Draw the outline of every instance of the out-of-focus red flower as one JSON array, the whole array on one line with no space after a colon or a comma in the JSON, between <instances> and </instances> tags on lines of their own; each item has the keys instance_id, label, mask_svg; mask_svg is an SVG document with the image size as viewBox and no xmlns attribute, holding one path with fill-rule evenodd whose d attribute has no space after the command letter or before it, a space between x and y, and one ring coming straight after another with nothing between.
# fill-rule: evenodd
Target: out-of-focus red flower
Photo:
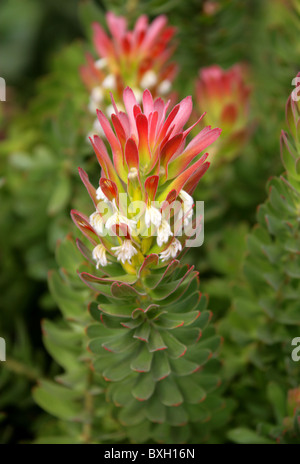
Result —
<instances>
[{"instance_id":1,"label":"out-of-focus red flower","mask_svg":"<svg viewBox=\"0 0 300 464\"><path fill-rule=\"evenodd\" d=\"M203 11L205 15L209 16L213 16L219 11L220 7L220 3L217 1L208 0L204 2L203 7Z\"/></svg>"},{"instance_id":2,"label":"out-of-focus red flower","mask_svg":"<svg viewBox=\"0 0 300 464\"><path fill-rule=\"evenodd\" d=\"M116 102L121 104L123 91L126 86L130 86L134 91L137 101L141 101L143 90L150 89L153 97L168 95L172 87L172 83L176 73L176 64L168 62L175 48L169 44L175 32L175 28L168 26L166 16L160 15L149 25L147 16L143 15L139 17L133 29L128 31L126 19L111 12L107 12L106 18L110 37L98 23L93 23L93 38L94 46L98 54L96 61L91 54L87 54L87 64L81 68L81 75L84 82L91 93L89 107L93 115L98 108L104 109L109 116L112 110L109 92L113 91Z\"/></svg>"},{"instance_id":3,"label":"out-of-focus red flower","mask_svg":"<svg viewBox=\"0 0 300 464\"><path fill-rule=\"evenodd\" d=\"M203 68L199 71L199 77L196 83L196 88L197 106L201 113L205 110L208 114L206 122L215 126L216 125L222 128L222 135L217 143L214 147L216 156L220 152L220 159L229 161L239 153L249 134L249 98L250 88L245 82L243 69L240 65L236 65L227 70L223 70L219 65L213 65L209 67Z\"/></svg>"},{"instance_id":4,"label":"out-of-focus red flower","mask_svg":"<svg viewBox=\"0 0 300 464\"><path fill-rule=\"evenodd\" d=\"M296 389L289 390L288 393L288 411L290 416L293 416L298 408L299 410L300 408L300 388L294 388Z\"/></svg>"}]
</instances>

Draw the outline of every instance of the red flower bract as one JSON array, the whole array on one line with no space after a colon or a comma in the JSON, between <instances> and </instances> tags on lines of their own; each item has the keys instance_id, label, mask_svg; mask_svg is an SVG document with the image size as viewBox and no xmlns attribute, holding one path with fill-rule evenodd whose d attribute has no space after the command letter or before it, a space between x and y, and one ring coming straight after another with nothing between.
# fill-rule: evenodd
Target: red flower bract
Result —
<instances>
[{"instance_id":1,"label":"red flower bract","mask_svg":"<svg viewBox=\"0 0 300 464\"><path fill-rule=\"evenodd\" d=\"M161 98L153 99L151 93L146 89L143 94L143 103L142 108L138 103L132 90L127 86L123 96L126 113L118 110L114 102L115 114L111 116L112 126L101 111L98 111L98 118L112 151L112 161L103 142L98 136L94 136L91 141L102 169L102 179L100 183L105 194L115 197L117 193L126 192L126 185L130 196L130 184L135 183L139 190L139 198L147 201L148 197L162 201L173 191L176 197L182 189L192 193L200 179L209 166L206 153L199 158L200 154L219 137L221 130L217 128L206 127L186 145L186 139L188 135L204 115L192 126L184 131L185 125L189 119L192 111L192 97L186 97L168 113L169 102L165 103Z\"/></svg>"},{"instance_id":2,"label":"red flower bract","mask_svg":"<svg viewBox=\"0 0 300 464\"><path fill-rule=\"evenodd\" d=\"M147 15L140 16L132 30L128 30L125 17L117 16L111 12L107 12L106 19L111 36L110 38L99 23L93 23L93 42L100 59L94 62L92 55L87 55L88 65L81 68L81 74L85 83L90 90L99 86L104 90L109 88L116 92L115 97L121 99L125 85L130 85L139 95L144 88L150 88L155 95L170 93L171 85L176 73L176 64L168 62L175 48L169 44L176 29L167 25L167 17L161 14L149 25Z\"/></svg>"},{"instance_id":3,"label":"red flower bract","mask_svg":"<svg viewBox=\"0 0 300 464\"><path fill-rule=\"evenodd\" d=\"M215 151L219 152L223 163L225 159L230 160L239 154L242 148L249 136L251 127L249 123L249 100L250 88L246 83L245 77L246 73L241 65L237 64L226 71L217 65L213 65L199 70L199 77L196 83L197 106L201 114L204 110L208 112L208 123L215 125L220 125L223 131L222 136L214 147Z\"/></svg>"}]
</instances>

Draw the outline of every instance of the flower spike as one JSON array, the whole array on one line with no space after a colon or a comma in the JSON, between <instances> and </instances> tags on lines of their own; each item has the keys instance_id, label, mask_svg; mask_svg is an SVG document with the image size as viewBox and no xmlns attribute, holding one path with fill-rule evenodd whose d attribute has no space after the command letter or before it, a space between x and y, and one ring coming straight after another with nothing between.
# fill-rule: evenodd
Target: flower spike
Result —
<instances>
[{"instance_id":1,"label":"flower spike","mask_svg":"<svg viewBox=\"0 0 300 464\"><path fill-rule=\"evenodd\" d=\"M90 215L89 223L90 231L85 227L82 231L90 236L93 229L101 241L104 234L110 236L105 243L111 255L107 258L104 250L96 247L94 254L98 268L114 255L122 265L128 264L137 273L145 257L154 252L158 254L162 263L167 263L183 250L183 245L176 235L180 232L179 222L183 227L189 225L192 219L194 202L191 193L209 166L207 161L208 153L202 153L208 147L219 137L221 130L217 128L206 127L187 144L186 137L191 128L183 129L192 112L192 98L188 96L168 112L169 102L164 103L162 99L155 99L149 90L143 91L142 104L138 104L136 96L131 88L126 87L123 96L125 113L115 109L110 122L102 112L98 112L99 121L111 147L111 154L109 154L100 138L95 136L92 143L102 170L98 190L93 189L86 176L80 171L83 180L96 206L96 211ZM125 238L114 233L116 227L126 227L129 235ZM104 209L108 210L108 214L103 214Z\"/></svg>"}]
</instances>

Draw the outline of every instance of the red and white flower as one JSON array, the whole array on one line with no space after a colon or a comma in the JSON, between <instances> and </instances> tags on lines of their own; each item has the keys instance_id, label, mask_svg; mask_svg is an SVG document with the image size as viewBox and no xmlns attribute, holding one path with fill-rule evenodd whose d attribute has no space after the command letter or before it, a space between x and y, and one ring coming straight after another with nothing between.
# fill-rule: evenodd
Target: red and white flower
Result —
<instances>
[{"instance_id":1,"label":"red and white flower","mask_svg":"<svg viewBox=\"0 0 300 464\"><path fill-rule=\"evenodd\" d=\"M134 91L137 102L141 102L143 90L147 88L151 90L153 96L168 95L172 88L172 83L176 74L177 68L176 64L169 61L175 48L171 43L176 29L168 25L166 16L160 14L150 25L147 16L143 15L139 17L134 26L133 30L128 30L126 19L111 12L107 12L106 19L110 35L107 34L100 24L93 23L93 42L99 58L95 60L92 55L87 54L87 64L81 68L81 75L83 80L90 92L90 101L88 107L93 115L96 109L101 108L109 117L111 112L110 97L110 92L114 92L115 100L122 110L122 96L125 86L129 85Z\"/></svg>"},{"instance_id":2,"label":"red and white flower","mask_svg":"<svg viewBox=\"0 0 300 464\"><path fill-rule=\"evenodd\" d=\"M187 143L187 137L201 120L203 116L191 127L183 129L192 112L192 99L188 96L170 110L170 102L165 103L161 98L154 98L148 89L143 92L141 106L137 100L133 91L127 86L123 97L125 112L119 111L113 99L112 103L114 110L110 122L102 111L98 111L99 122L111 148L111 153L108 152L102 139L96 135L90 139L101 168L101 176L97 190L92 186L86 173L80 169L80 175L93 201L97 213L93 213L85 227L85 218L81 213L73 212L73 220L92 242L96 250L100 242L112 258L113 256L124 265L126 261L134 267L136 260L140 260L153 253L158 254L162 262L175 258L182 249L186 236L177 237L179 215L187 224L191 221L194 203L192 194L199 181L210 165L207 160L208 154L204 151L220 137L221 129L206 127ZM138 218L128 206L136 201L143 204ZM102 205L112 212L108 218L100 215ZM98 264L104 261L103 255L95 251ZM105 237L101 236L102 227L109 232ZM175 207L168 218L167 210L171 211L176 203L179 209Z\"/></svg>"}]
</instances>

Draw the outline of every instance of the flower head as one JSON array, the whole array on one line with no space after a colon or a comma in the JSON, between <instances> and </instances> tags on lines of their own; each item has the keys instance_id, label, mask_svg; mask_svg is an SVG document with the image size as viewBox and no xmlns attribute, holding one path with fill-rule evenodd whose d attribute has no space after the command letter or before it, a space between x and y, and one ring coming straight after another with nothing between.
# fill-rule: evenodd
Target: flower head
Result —
<instances>
[{"instance_id":1,"label":"flower head","mask_svg":"<svg viewBox=\"0 0 300 464\"><path fill-rule=\"evenodd\" d=\"M191 225L194 202L192 194L199 181L210 165L207 161L208 153L202 153L219 137L221 130L217 128L206 127L188 142L186 140L192 129L202 120L202 115L197 123L187 129L183 129L192 112L192 99L188 96L173 108L169 110L170 102L164 103L161 98L154 99L149 90L145 90L142 95L142 104L139 104L133 91L128 86L124 91L123 99L125 112L119 111L113 98L111 103L114 109L110 122L103 112L98 111L99 122L111 148L111 155L100 137L95 135L91 141L101 168L101 176L97 190L90 184L87 174L80 168L80 175L93 201L97 211L91 215L88 226L83 226L85 219L81 213L76 213L73 217L78 226L94 244L100 241L113 259L114 255L122 265L129 263L133 269L138 268L144 258L151 254L157 254L163 263L177 257L189 235L186 230L179 235L179 219L184 218L184 225ZM99 215L103 206L109 211L108 215ZM101 234L102 230L108 232L104 239ZM87 230L92 225L93 231Z\"/></svg>"},{"instance_id":2,"label":"flower head","mask_svg":"<svg viewBox=\"0 0 300 464\"><path fill-rule=\"evenodd\" d=\"M150 25L147 16L143 15L138 18L133 30L128 30L126 19L111 12L107 12L106 19L110 34L109 36L98 23L93 23L93 42L99 57L95 61L91 55L87 55L87 65L81 68L81 75L83 80L90 92L89 110L94 114L96 108L107 109L110 105L110 91L113 91L117 103L121 110L122 104L122 94L126 85L130 85L133 90L139 103L142 97L142 93L146 88L151 89L153 96L170 94L173 80L176 74L176 64L168 62L175 48L169 44L175 32L174 28L167 25L167 18L163 15L157 17Z\"/></svg>"},{"instance_id":3,"label":"flower head","mask_svg":"<svg viewBox=\"0 0 300 464\"><path fill-rule=\"evenodd\" d=\"M207 123L214 125L219 125L223 131L222 135L215 147L216 152L220 151L227 160L231 159L236 156L247 139L249 132L249 100L250 88L246 85L244 77L245 73L241 65L236 65L227 70L223 70L219 65L213 65L209 67L203 68L199 71L199 77L196 83L197 104L201 114L204 110L208 112Z\"/></svg>"}]
</instances>

